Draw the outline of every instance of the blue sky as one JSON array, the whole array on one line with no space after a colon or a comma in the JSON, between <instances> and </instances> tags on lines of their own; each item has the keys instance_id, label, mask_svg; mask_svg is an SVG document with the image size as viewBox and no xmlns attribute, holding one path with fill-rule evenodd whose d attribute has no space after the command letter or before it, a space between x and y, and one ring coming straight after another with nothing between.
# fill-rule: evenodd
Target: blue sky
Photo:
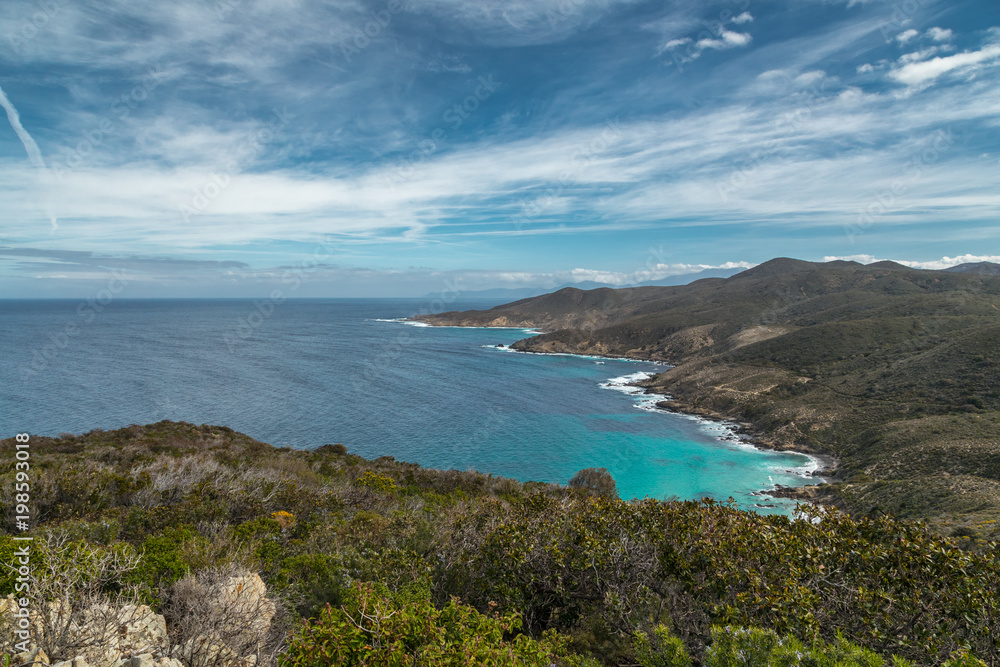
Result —
<instances>
[{"instance_id":1,"label":"blue sky","mask_svg":"<svg viewBox=\"0 0 1000 667\"><path fill-rule=\"evenodd\" d=\"M0 125L0 295L87 297L125 275L128 296L260 296L280 288L286 296L401 296L502 287L551 286L585 279L625 284L714 267L749 266L773 257L893 259L928 268L1000 258L1000 6L993 0L766 0L646 2L626 0L431 0L344 2L277 0L142 1L8 0L0 5L0 97L9 122Z\"/></svg>"}]
</instances>

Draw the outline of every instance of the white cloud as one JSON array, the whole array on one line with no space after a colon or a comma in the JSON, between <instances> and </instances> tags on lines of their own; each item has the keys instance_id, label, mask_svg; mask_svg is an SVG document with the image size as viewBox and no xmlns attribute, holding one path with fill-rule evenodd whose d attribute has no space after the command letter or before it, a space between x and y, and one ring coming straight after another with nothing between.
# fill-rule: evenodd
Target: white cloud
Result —
<instances>
[{"instance_id":1,"label":"white cloud","mask_svg":"<svg viewBox=\"0 0 1000 667\"><path fill-rule=\"evenodd\" d=\"M753 21L753 17L750 13L745 11L732 19L732 23L739 24L744 24Z\"/></svg>"},{"instance_id":2,"label":"white cloud","mask_svg":"<svg viewBox=\"0 0 1000 667\"><path fill-rule=\"evenodd\" d=\"M810 70L795 77L794 82L800 86L805 87L809 87L826 78L826 73L821 70Z\"/></svg>"},{"instance_id":3,"label":"white cloud","mask_svg":"<svg viewBox=\"0 0 1000 667\"><path fill-rule=\"evenodd\" d=\"M941 42L950 40L953 36L952 30L948 29L943 29L939 27L932 27L926 33L932 40Z\"/></svg>"},{"instance_id":4,"label":"white cloud","mask_svg":"<svg viewBox=\"0 0 1000 667\"><path fill-rule=\"evenodd\" d=\"M938 270L947 268L961 264L985 262L1000 263L1000 255L980 255L967 254L953 257L945 256L938 260L920 261L894 260L899 263L913 268Z\"/></svg>"},{"instance_id":5,"label":"white cloud","mask_svg":"<svg viewBox=\"0 0 1000 667\"><path fill-rule=\"evenodd\" d=\"M822 261L826 262L838 260L845 261L854 261L864 264L870 264L882 261L892 261L915 269L940 270L967 263L991 262L1000 264L1000 255L978 255L968 254L951 257L945 256L937 260L919 261L900 259L887 260L868 254L860 254L845 256L825 256Z\"/></svg>"},{"instance_id":6,"label":"white cloud","mask_svg":"<svg viewBox=\"0 0 1000 667\"><path fill-rule=\"evenodd\" d=\"M869 264L884 260L875 257L875 256L868 254L854 254L856 255L840 256L826 256L821 260L824 262L839 261L854 261L863 264Z\"/></svg>"},{"instance_id":7,"label":"white cloud","mask_svg":"<svg viewBox=\"0 0 1000 667\"><path fill-rule=\"evenodd\" d=\"M692 40L688 38L680 38L678 39L673 39L669 41L664 45L663 49L671 49L690 43Z\"/></svg>"},{"instance_id":8,"label":"white cloud","mask_svg":"<svg viewBox=\"0 0 1000 667\"><path fill-rule=\"evenodd\" d=\"M728 49L746 45L751 42L752 36L748 33L743 33L727 30L722 30L718 39L705 38L698 41L695 45L700 49Z\"/></svg>"},{"instance_id":9,"label":"white cloud","mask_svg":"<svg viewBox=\"0 0 1000 667\"><path fill-rule=\"evenodd\" d=\"M576 268L567 273L554 274L570 282L595 281L619 286L628 285L649 281L661 280L670 276L685 275L713 269L727 270L751 268L757 264L744 261L731 261L718 264L660 263L630 272L622 272Z\"/></svg>"},{"instance_id":10,"label":"white cloud","mask_svg":"<svg viewBox=\"0 0 1000 667\"><path fill-rule=\"evenodd\" d=\"M905 65L911 63L924 61L937 54L941 49L935 45L928 48L902 55L897 62L901 65Z\"/></svg>"},{"instance_id":11,"label":"white cloud","mask_svg":"<svg viewBox=\"0 0 1000 667\"><path fill-rule=\"evenodd\" d=\"M898 82L910 86L918 86L929 82L949 72L956 70L972 71L991 64L1000 57L1000 44L991 44L978 51L966 52L944 57L936 57L932 59L918 62L910 62L891 72L890 76Z\"/></svg>"},{"instance_id":12,"label":"white cloud","mask_svg":"<svg viewBox=\"0 0 1000 667\"><path fill-rule=\"evenodd\" d=\"M154 160L140 154L134 164L82 167L70 172L59 186L59 212L65 220L61 241L83 249L100 250L109 244L139 252L185 250L281 239L304 240L321 233L356 243L415 244L437 240L469 240L499 236L564 234L701 225L799 226L839 228L863 206L912 171L908 165L927 148L926 142L940 126L997 118L1000 104L992 89L962 87L898 106L882 95L856 93L845 99L840 88L806 99L808 113L783 122L799 91L769 96L753 105L733 103L660 119L623 123L611 142L599 141L607 127L568 127L524 139L488 138L431 154L400 181L394 164L376 164L338 173L313 173L300 169L257 169L234 175L230 184L187 224L179 215L179 203L190 203L194 188L204 188L220 163L213 154L198 156L187 147L204 142L225 153L228 140L240 134L226 131L214 140L200 124L163 129L165 148L150 145ZM920 170L919 187L909 186L878 226L939 222L945 209L950 221L986 225L1000 213L1000 196L978 159L966 160L958 149L949 149L944 158ZM37 184L23 168L23 160L0 159L0 198L5 204L4 236L14 242L37 237ZM512 222L521 210L520 202L538 199L546 204L518 230ZM582 162L575 158L596 141L601 147ZM166 167L159 154L184 162L181 167ZM831 155L830 142L856 148ZM724 201L719 186L740 183Z\"/></svg>"},{"instance_id":13,"label":"white cloud","mask_svg":"<svg viewBox=\"0 0 1000 667\"><path fill-rule=\"evenodd\" d=\"M916 37L919 34L917 30L913 29L909 29L905 31L898 34L895 39L900 44L904 44Z\"/></svg>"},{"instance_id":14,"label":"white cloud","mask_svg":"<svg viewBox=\"0 0 1000 667\"><path fill-rule=\"evenodd\" d=\"M871 64L865 63L865 64L858 66L856 70L859 73L868 73L873 72L875 68Z\"/></svg>"}]
</instances>

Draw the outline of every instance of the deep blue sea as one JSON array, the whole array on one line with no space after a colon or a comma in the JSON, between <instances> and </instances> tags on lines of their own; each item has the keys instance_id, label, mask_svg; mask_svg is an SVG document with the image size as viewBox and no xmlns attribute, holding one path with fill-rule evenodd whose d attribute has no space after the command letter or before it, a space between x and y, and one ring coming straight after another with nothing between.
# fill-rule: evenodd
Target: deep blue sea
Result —
<instances>
[{"instance_id":1,"label":"deep blue sea","mask_svg":"<svg viewBox=\"0 0 1000 667\"><path fill-rule=\"evenodd\" d=\"M614 475L621 497L735 498L741 507L767 512L790 512L790 502L753 495L776 484L811 484L812 459L798 454L763 452L734 441L726 426L651 409L653 401L625 388L626 379L665 369L652 363L514 352L502 347L531 334L525 330L412 326L395 320L427 308L428 299L344 299L267 302L244 300L118 300L105 305L83 301L0 301L0 435L77 433L169 419L228 426L274 445L311 448L328 443L343 443L351 452L370 458L386 455L436 468L471 469L519 479L566 483L578 469L604 466ZM498 302L461 301L454 308L487 308Z\"/></svg>"}]
</instances>

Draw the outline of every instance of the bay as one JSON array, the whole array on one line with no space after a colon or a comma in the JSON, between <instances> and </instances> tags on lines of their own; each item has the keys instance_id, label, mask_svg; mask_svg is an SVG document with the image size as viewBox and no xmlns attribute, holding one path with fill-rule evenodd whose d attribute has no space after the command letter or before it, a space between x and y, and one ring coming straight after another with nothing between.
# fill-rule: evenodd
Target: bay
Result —
<instances>
[{"instance_id":1,"label":"bay","mask_svg":"<svg viewBox=\"0 0 1000 667\"><path fill-rule=\"evenodd\" d=\"M521 329L473 329L415 326L398 321L429 307L428 299L331 299L272 301L233 300L115 300L107 304L54 300L0 300L0 432L5 438L19 432L53 435L172 420L224 425L274 445L308 448L335 442L368 459L385 455L435 468L473 469L518 479L564 483L579 469L604 466L612 473L622 497L734 498L740 507L789 514L794 503L756 495L778 483L791 486L812 483L813 459L799 454L760 451L735 441L726 426L651 409L653 401L625 387L628 380L665 369L653 363L562 355L537 355L512 352L506 347L531 333ZM462 309L495 306L496 301L465 301Z\"/></svg>"}]
</instances>

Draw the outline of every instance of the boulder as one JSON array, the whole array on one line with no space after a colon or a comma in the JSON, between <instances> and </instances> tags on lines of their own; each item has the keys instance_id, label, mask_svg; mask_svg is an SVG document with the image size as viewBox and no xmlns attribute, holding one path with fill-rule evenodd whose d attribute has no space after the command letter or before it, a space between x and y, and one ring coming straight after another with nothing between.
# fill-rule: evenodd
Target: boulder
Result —
<instances>
[{"instance_id":1,"label":"boulder","mask_svg":"<svg viewBox=\"0 0 1000 667\"><path fill-rule=\"evenodd\" d=\"M182 645L175 646L171 652L171 657L190 667L252 667L255 662L241 657L215 636L200 635L189 640Z\"/></svg>"},{"instance_id":2,"label":"boulder","mask_svg":"<svg viewBox=\"0 0 1000 667\"><path fill-rule=\"evenodd\" d=\"M157 654L165 652L169 644L164 616L155 613L147 605L126 605L117 608L106 605L96 605L81 615L78 632L79 636L88 638L89 647L82 654L93 665L123 667L136 656Z\"/></svg>"},{"instance_id":3,"label":"boulder","mask_svg":"<svg viewBox=\"0 0 1000 667\"><path fill-rule=\"evenodd\" d=\"M153 612L151 608L145 605L128 605L123 610L123 617L127 621L120 627L117 648L120 654L127 655L132 655L152 652L165 651L169 645L165 620L163 616Z\"/></svg>"},{"instance_id":4,"label":"boulder","mask_svg":"<svg viewBox=\"0 0 1000 667\"><path fill-rule=\"evenodd\" d=\"M265 584L257 573L230 577L218 593L217 599L221 608L234 610L233 618L250 619L246 631L262 638L267 634L276 611L275 604L266 597L267 589ZM243 627L224 628L224 632L243 632Z\"/></svg>"}]
</instances>

